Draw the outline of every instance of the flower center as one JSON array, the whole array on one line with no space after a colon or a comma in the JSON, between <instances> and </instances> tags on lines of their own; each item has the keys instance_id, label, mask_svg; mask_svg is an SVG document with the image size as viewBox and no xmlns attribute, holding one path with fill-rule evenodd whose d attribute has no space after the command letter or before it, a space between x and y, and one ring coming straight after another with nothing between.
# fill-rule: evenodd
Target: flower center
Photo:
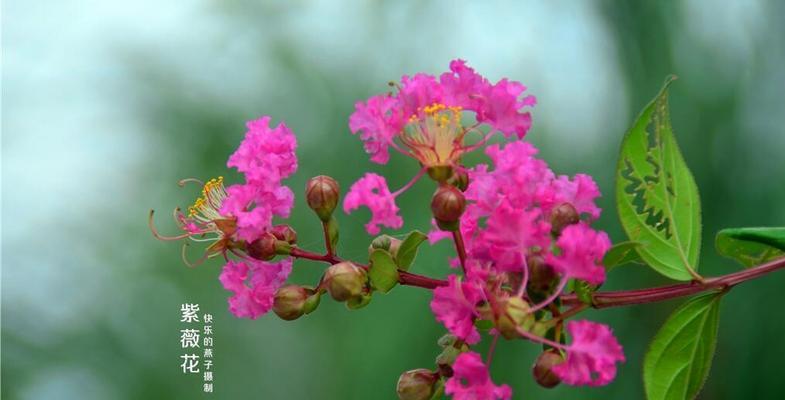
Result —
<instances>
[{"instance_id":1,"label":"flower center","mask_svg":"<svg viewBox=\"0 0 785 400\"><path fill-rule=\"evenodd\" d=\"M461 156L463 148L462 142L465 131L461 123L461 107L449 107L440 103L435 103L420 109L418 113L412 116L405 127L401 136L401 140L412 152L415 157L425 166L429 167L450 165Z\"/></svg>"},{"instance_id":2,"label":"flower center","mask_svg":"<svg viewBox=\"0 0 785 400\"><path fill-rule=\"evenodd\" d=\"M223 177L217 177L209 180L203 187L201 196L197 198L193 205L189 209L189 217L197 220L203 223L207 223L216 220L225 218L220 213L221 206L227 195L223 183Z\"/></svg>"}]
</instances>

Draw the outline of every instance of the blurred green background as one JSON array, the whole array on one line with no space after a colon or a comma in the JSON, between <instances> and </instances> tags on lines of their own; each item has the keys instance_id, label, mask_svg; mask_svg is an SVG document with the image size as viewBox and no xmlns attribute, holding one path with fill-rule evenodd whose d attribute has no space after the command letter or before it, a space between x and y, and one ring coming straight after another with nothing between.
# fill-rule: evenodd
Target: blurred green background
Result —
<instances>
[{"instance_id":1,"label":"blurred green background","mask_svg":"<svg viewBox=\"0 0 785 400\"><path fill-rule=\"evenodd\" d=\"M180 261L179 244L154 241L145 222L150 207L160 211L159 229L174 233L175 227L165 215L176 206L188 206L197 194L197 188L179 189L174 182L184 177L237 179L224 163L244 134L244 121L264 115L286 121L299 138L300 171L289 183L299 195L309 176L329 173L345 188L367 170L383 173L396 188L417 170L413 162L396 156L387 167L371 164L346 125L354 102L387 89L386 82L417 72L442 73L452 58L463 58L492 81L505 77L524 82L538 99L529 137L557 173L589 172L597 179L605 195L600 202L605 211L598 223L615 240L623 239L612 202L615 157L623 133L670 72L681 77L672 88L672 118L678 139L701 190L704 220L703 274L716 276L737 269L733 262L717 257L712 245L714 232L728 226L785 225L785 3L776 1L586 2L415 2L183 0L178 2L73 0L49 1L5 0L2 5L2 193L2 397L6 399L177 399L202 397L201 378L180 373L179 304L192 301L215 316L215 399L392 399L398 374L407 369L432 367L442 329L428 311L429 293L402 286L358 312L328 300L312 316L286 323L270 315L255 321L236 319L226 310L227 293L218 282L219 260L189 270ZM782 359L785 354L784 275L780 273L735 288L723 304L718 349L702 399L784 399ZM510 383L516 399L642 399L641 364L647 343L678 301L588 313L588 317L611 324L628 356L615 381L607 387L540 389L529 375L537 347L522 341L501 343L492 367L494 381ZM428 229L427 202L433 186L425 181L399 199L408 228ZM363 258L369 238L362 229L367 211L341 216L343 256ZM318 224L299 196L291 223L298 231L304 248L321 249ZM664 279L642 267L630 267L611 275L607 288L632 288L664 283ZM422 250L413 270L429 275L445 276L448 243ZM313 284L322 267L299 263L291 280Z\"/></svg>"}]
</instances>

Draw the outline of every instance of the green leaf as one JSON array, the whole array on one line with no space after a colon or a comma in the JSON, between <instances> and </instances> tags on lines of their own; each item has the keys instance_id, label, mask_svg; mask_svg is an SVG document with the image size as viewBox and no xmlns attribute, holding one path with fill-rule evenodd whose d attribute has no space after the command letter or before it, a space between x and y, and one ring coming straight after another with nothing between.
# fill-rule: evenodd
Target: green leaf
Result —
<instances>
[{"instance_id":1,"label":"green leaf","mask_svg":"<svg viewBox=\"0 0 785 400\"><path fill-rule=\"evenodd\" d=\"M392 256L389 252L382 249L374 249L370 256L370 265L368 273L372 286L376 289L385 293L389 292L398 282L399 274L395 263Z\"/></svg>"},{"instance_id":2,"label":"green leaf","mask_svg":"<svg viewBox=\"0 0 785 400\"><path fill-rule=\"evenodd\" d=\"M616 200L621 223L630 240L642 243L637 251L645 262L658 272L672 279L686 281L693 279L698 264L701 236L701 220L700 201L696 184L681 154L673 134L669 118L667 89L675 77L669 77L661 91L643 110L633 126L624 137L617 166L616 181Z\"/></svg>"},{"instance_id":3,"label":"green leaf","mask_svg":"<svg viewBox=\"0 0 785 400\"><path fill-rule=\"evenodd\" d=\"M615 243L606 253L603 259L603 264L608 272L616 267L622 265L629 263L643 263L643 262L636 250L643 245L639 242L629 241Z\"/></svg>"},{"instance_id":4,"label":"green leaf","mask_svg":"<svg viewBox=\"0 0 785 400\"><path fill-rule=\"evenodd\" d=\"M746 267L750 267L756 265L778 258L785 256L785 227L754 227L750 228L731 228L722 230L716 235L715 246L720 255L736 260Z\"/></svg>"},{"instance_id":5,"label":"green leaf","mask_svg":"<svg viewBox=\"0 0 785 400\"><path fill-rule=\"evenodd\" d=\"M708 375L715 349L719 317L719 305L722 293L709 293L691 299L676 310L668 319L655 336L644 359L644 384L648 400L675 400L694 399L702 387Z\"/></svg>"},{"instance_id":6,"label":"green leaf","mask_svg":"<svg viewBox=\"0 0 785 400\"><path fill-rule=\"evenodd\" d=\"M399 268L405 271L409 269L417 254L418 247L427 239L428 236L419 231L416 230L409 233L405 239L401 243L396 255L397 264Z\"/></svg>"}]
</instances>

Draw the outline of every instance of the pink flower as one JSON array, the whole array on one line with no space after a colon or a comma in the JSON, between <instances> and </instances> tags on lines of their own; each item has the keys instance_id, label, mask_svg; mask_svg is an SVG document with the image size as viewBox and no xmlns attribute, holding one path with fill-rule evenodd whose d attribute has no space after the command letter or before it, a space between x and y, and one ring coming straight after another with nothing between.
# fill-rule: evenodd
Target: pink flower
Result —
<instances>
[{"instance_id":1,"label":"pink flower","mask_svg":"<svg viewBox=\"0 0 785 400\"><path fill-rule=\"evenodd\" d=\"M487 226L481 236L482 240L488 244L488 259L495 261L496 269L503 272L520 272L526 267L525 259L532 249L536 251L547 249L550 243L550 225L542 220L540 211L536 209L529 210L513 208L508 204L504 203L493 211L487 221Z\"/></svg>"},{"instance_id":2,"label":"pink flower","mask_svg":"<svg viewBox=\"0 0 785 400\"><path fill-rule=\"evenodd\" d=\"M510 400L512 393L511 388L507 385L496 386L491 380L488 369L478 353L469 351L459 355L452 366L454 373L452 377L448 379L445 385L445 393L453 396L453 400Z\"/></svg>"},{"instance_id":3,"label":"pink flower","mask_svg":"<svg viewBox=\"0 0 785 400\"><path fill-rule=\"evenodd\" d=\"M269 192L254 184L237 184L227 188L227 197L221 209L221 214L234 216L237 221L237 238L251 242L258 238L272 227L273 216L288 217L293 204L294 196L291 190L284 186L278 186Z\"/></svg>"},{"instance_id":4,"label":"pink flower","mask_svg":"<svg viewBox=\"0 0 785 400\"><path fill-rule=\"evenodd\" d=\"M383 225L395 229L401 228L403 224L403 220L398 214L399 210L395 203L395 199L388 187L385 178L379 175L372 173L368 173L352 185L344 201L344 212L350 213L361 206L365 206L369 208L372 214L371 221L365 226L368 233L372 235L377 235L380 231L379 225Z\"/></svg>"},{"instance_id":5,"label":"pink flower","mask_svg":"<svg viewBox=\"0 0 785 400\"><path fill-rule=\"evenodd\" d=\"M616 376L616 363L625 361L623 350L608 326L588 321L569 321L566 325L572 339L572 343L567 350L567 358L564 362L553 367L552 371L566 383L572 385L582 385L599 386L609 384Z\"/></svg>"},{"instance_id":6,"label":"pink flower","mask_svg":"<svg viewBox=\"0 0 785 400\"><path fill-rule=\"evenodd\" d=\"M477 303L482 300L482 289L471 282L462 282L455 274L448 277L449 285L434 289L433 297L430 306L437 319L453 334L471 344L477 343L480 339L480 335L474 324L474 320L477 315L476 308Z\"/></svg>"},{"instance_id":7,"label":"pink flower","mask_svg":"<svg viewBox=\"0 0 785 400\"><path fill-rule=\"evenodd\" d=\"M403 123L400 112L394 109L398 100L388 95L371 96L366 103L360 102L355 103L356 111L350 116L349 123L350 130L354 134L362 132L360 136L363 141L366 152L371 155L371 161L381 164L386 164L389 159L388 146L402 127Z\"/></svg>"},{"instance_id":8,"label":"pink flower","mask_svg":"<svg viewBox=\"0 0 785 400\"><path fill-rule=\"evenodd\" d=\"M464 60L455 60L450 63L450 71L441 75L438 80L432 75L420 73L411 76L403 76L396 94L373 96L366 103L358 102L349 121L351 132L359 134L372 161L383 164L389 160L388 146L393 146L405 155L415 158L425 167L440 166L456 166L462 154L472 148L462 143L469 129L462 125L463 111L473 112L476 123L490 125L492 133L500 131L508 137L514 135L522 139L531 124L530 113L523 108L535 105L534 97L529 96L521 97L525 88L522 84L504 79L493 85L467 65Z\"/></svg>"},{"instance_id":9,"label":"pink flower","mask_svg":"<svg viewBox=\"0 0 785 400\"><path fill-rule=\"evenodd\" d=\"M587 213L595 220L600 217L601 209L595 205L595 199L601 196L598 186L590 176L583 174L576 174L572 181L566 176L560 176L552 182L551 190L548 195L540 197L544 209L549 210L561 204L566 203L572 204L579 213Z\"/></svg>"},{"instance_id":10,"label":"pink flower","mask_svg":"<svg viewBox=\"0 0 785 400\"><path fill-rule=\"evenodd\" d=\"M228 299L230 311L237 317L255 319L259 316L266 313L272 308L275 292L285 281L291 271L292 259L288 258L274 263L248 259L241 261L228 261L220 274L219 279L225 288L234 294Z\"/></svg>"},{"instance_id":11,"label":"pink flower","mask_svg":"<svg viewBox=\"0 0 785 400\"><path fill-rule=\"evenodd\" d=\"M264 182L278 182L294 173L297 168L297 159L295 153L297 144L295 136L284 123L280 123L277 127L270 129L269 124L271 117L265 116L259 119L250 121L246 124L248 130L244 139L236 151L228 158L227 167L234 167L245 175L247 181Z\"/></svg>"},{"instance_id":12,"label":"pink flower","mask_svg":"<svg viewBox=\"0 0 785 400\"><path fill-rule=\"evenodd\" d=\"M567 278L575 278L583 280L596 285L605 281L605 269L601 263L606 252L612 246L606 232L597 232L584 223L579 223L565 227L556 243L561 251L558 255L549 254L547 258L549 264L558 272Z\"/></svg>"}]
</instances>

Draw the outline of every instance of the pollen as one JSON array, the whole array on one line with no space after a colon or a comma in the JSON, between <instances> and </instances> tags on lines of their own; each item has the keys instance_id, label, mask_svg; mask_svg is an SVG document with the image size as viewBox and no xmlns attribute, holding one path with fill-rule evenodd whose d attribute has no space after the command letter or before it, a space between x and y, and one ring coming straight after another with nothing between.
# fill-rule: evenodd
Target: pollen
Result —
<instances>
[{"instance_id":1,"label":"pollen","mask_svg":"<svg viewBox=\"0 0 785 400\"><path fill-rule=\"evenodd\" d=\"M223 183L223 176L218 176L220 177L211 179L204 184L202 189L201 196L195 200L194 204L189 209L189 217L196 217L201 214L206 220L212 220L220 217L219 211L222 203L226 196L226 192Z\"/></svg>"}]
</instances>

